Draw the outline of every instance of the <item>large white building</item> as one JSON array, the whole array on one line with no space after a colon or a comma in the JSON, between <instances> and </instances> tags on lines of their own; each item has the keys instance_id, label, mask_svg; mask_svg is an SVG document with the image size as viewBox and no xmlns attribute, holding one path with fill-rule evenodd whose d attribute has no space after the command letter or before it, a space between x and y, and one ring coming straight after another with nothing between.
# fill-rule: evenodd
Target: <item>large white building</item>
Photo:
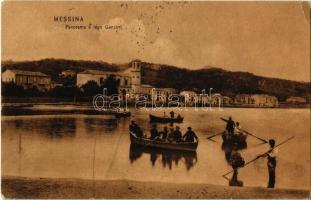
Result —
<instances>
[{"instance_id":1,"label":"large white building","mask_svg":"<svg viewBox=\"0 0 311 200\"><path fill-rule=\"evenodd\" d=\"M234 99L234 103L237 105L242 105L258 107L278 107L278 99L277 97L264 94L238 94L240 95L236 95Z\"/></svg>"},{"instance_id":2,"label":"large white building","mask_svg":"<svg viewBox=\"0 0 311 200\"><path fill-rule=\"evenodd\" d=\"M301 103L302 104L307 102L305 98L301 97L292 96L286 99L287 104L288 103L296 104L300 104Z\"/></svg>"},{"instance_id":3,"label":"large white building","mask_svg":"<svg viewBox=\"0 0 311 200\"><path fill-rule=\"evenodd\" d=\"M94 81L99 85L101 85L104 81L104 80L110 76L114 76L114 77L119 83L119 87L118 89L120 94L124 93L129 94L135 95L138 94L145 94L149 96L151 96L153 86L144 84L141 83L141 61L137 60L135 60L131 62L131 66L127 69L122 71L117 72L113 72L94 70L88 70L81 72L77 74L77 86L80 87L90 81Z\"/></svg>"},{"instance_id":4,"label":"large white building","mask_svg":"<svg viewBox=\"0 0 311 200\"><path fill-rule=\"evenodd\" d=\"M36 88L40 90L47 90L51 88L51 77L43 73L30 71L18 70L9 69L2 73L2 82L7 83L12 82L18 85L22 86L26 89L32 88Z\"/></svg>"}]
</instances>

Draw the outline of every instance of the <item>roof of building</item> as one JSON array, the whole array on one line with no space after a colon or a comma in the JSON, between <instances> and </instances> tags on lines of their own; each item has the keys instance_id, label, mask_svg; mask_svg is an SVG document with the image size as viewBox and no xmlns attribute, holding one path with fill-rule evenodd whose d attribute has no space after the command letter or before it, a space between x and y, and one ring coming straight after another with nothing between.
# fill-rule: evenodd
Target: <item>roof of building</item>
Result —
<instances>
[{"instance_id":1,"label":"roof of building","mask_svg":"<svg viewBox=\"0 0 311 200\"><path fill-rule=\"evenodd\" d=\"M75 71L71 70L65 70L61 72L70 72L75 73Z\"/></svg>"},{"instance_id":2,"label":"roof of building","mask_svg":"<svg viewBox=\"0 0 311 200\"><path fill-rule=\"evenodd\" d=\"M197 94L193 91L181 91L180 94L191 94L195 95Z\"/></svg>"},{"instance_id":3,"label":"roof of building","mask_svg":"<svg viewBox=\"0 0 311 200\"><path fill-rule=\"evenodd\" d=\"M301 100L306 101L306 99L302 97L292 96L286 99L289 100Z\"/></svg>"},{"instance_id":4,"label":"roof of building","mask_svg":"<svg viewBox=\"0 0 311 200\"><path fill-rule=\"evenodd\" d=\"M159 91L177 91L173 88L154 88L154 90Z\"/></svg>"},{"instance_id":5,"label":"roof of building","mask_svg":"<svg viewBox=\"0 0 311 200\"><path fill-rule=\"evenodd\" d=\"M149 88L153 88L153 86L151 85L145 84L141 84L141 87Z\"/></svg>"},{"instance_id":6,"label":"roof of building","mask_svg":"<svg viewBox=\"0 0 311 200\"><path fill-rule=\"evenodd\" d=\"M11 71L16 74L18 75L22 75L35 76L40 76L49 77L49 76L41 72L33 71L16 70L14 70L16 69L9 69L5 71Z\"/></svg>"},{"instance_id":7,"label":"roof of building","mask_svg":"<svg viewBox=\"0 0 311 200\"><path fill-rule=\"evenodd\" d=\"M262 97L277 98L277 97L271 95L265 94L237 94L236 97L245 97L243 96L252 97L257 96Z\"/></svg>"}]
</instances>

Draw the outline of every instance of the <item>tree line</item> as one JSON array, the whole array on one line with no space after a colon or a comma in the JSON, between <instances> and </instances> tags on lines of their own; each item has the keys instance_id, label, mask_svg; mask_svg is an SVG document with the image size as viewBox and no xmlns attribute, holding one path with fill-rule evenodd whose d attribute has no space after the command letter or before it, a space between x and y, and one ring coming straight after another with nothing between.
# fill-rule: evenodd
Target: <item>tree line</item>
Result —
<instances>
[{"instance_id":1,"label":"tree line","mask_svg":"<svg viewBox=\"0 0 311 200\"><path fill-rule=\"evenodd\" d=\"M102 94L104 88L107 88L107 94L109 95L114 94L118 94L118 88L120 83L116 80L114 76L110 76L101 83L102 84L98 84L94 81L89 81L80 87L73 84L63 84L50 89L45 91L38 89L36 86L28 88L18 85L13 82L6 83L4 81L1 86L2 92L2 97L54 97L58 98L79 97L92 97L98 94Z\"/></svg>"}]
</instances>

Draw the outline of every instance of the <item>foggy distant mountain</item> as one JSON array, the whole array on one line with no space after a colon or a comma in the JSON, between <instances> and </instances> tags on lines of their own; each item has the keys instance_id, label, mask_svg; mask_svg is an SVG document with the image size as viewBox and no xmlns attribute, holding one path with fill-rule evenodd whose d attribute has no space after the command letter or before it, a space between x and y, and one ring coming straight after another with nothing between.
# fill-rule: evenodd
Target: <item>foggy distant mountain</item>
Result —
<instances>
[{"instance_id":1,"label":"foggy distant mountain","mask_svg":"<svg viewBox=\"0 0 311 200\"><path fill-rule=\"evenodd\" d=\"M283 100L290 96L301 96L309 99L310 91L310 83L300 82L275 78L270 78L256 75L246 72L234 72L225 70L220 68L210 67L211 66L196 70L191 70L183 68L179 68L174 66L165 65L142 62L142 82L157 87L170 87L175 88L180 91L183 90L194 90L199 92L203 89L209 90L209 88L213 88L213 93L220 93L232 97L238 94L246 93L251 94L267 94L277 96L279 100ZM53 80L57 80L57 76L63 71L69 69L78 72L90 69L112 71L118 71L126 68L130 66L130 63L120 64L114 64L98 61L69 60L61 59L44 59L37 61L32 61L14 62L12 61L2 62L2 71L9 69L17 69L42 72L51 76Z\"/></svg>"}]
</instances>

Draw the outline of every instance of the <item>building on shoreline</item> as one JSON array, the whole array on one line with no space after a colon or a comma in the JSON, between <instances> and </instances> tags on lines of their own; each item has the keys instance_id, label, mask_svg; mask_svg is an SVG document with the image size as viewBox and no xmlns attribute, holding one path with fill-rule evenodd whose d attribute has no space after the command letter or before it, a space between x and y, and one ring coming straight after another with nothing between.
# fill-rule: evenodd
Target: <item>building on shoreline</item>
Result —
<instances>
[{"instance_id":1,"label":"building on shoreline","mask_svg":"<svg viewBox=\"0 0 311 200\"><path fill-rule=\"evenodd\" d=\"M181 98L182 96L182 101L187 104L194 104L197 100L198 102L198 94L196 92L192 91L181 91L180 94Z\"/></svg>"},{"instance_id":2,"label":"building on shoreline","mask_svg":"<svg viewBox=\"0 0 311 200\"><path fill-rule=\"evenodd\" d=\"M278 107L278 101L277 97L264 94L239 94L235 96L234 100L234 104L237 105L243 106L258 107Z\"/></svg>"},{"instance_id":3,"label":"building on shoreline","mask_svg":"<svg viewBox=\"0 0 311 200\"><path fill-rule=\"evenodd\" d=\"M113 76L117 81L119 85L118 88L118 92L121 94L129 94L133 95L140 94L146 94L151 95L151 90L152 86L144 84L141 84L141 67L140 62L142 61L136 60L135 60L131 62L131 67L125 70L116 72L96 70L88 70L77 73L77 79L76 84L79 88L80 87L90 81L94 81L99 85L103 84L103 83L109 76Z\"/></svg>"},{"instance_id":4,"label":"building on shoreline","mask_svg":"<svg viewBox=\"0 0 311 200\"><path fill-rule=\"evenodd\" d=\"M6 83L10 83L11 82L23 87L25 89L32 89L36 88L41 91L46 91L50 89L51 89L51 77L45 74L44 73L31 71L17 70L16 70L9 69L2 73L2 82Z\"/></svg>"},{"instance_id":5,"label":"building on shoreline","mask_svg":"<svg viewBox=\"0 0 311 200\"><path fill-rule=\"evenodd\" d=\"M90 81L94 81L99 85L103 84L106 79L110 76L113 76L119 84L119 92L122 92L124 89L126 93L130 93L131 91L131 79L129 75L124 74L115 72L111 72L96 70L86 70L77 74L77 86L80 87L82 86Z\"/></svg>"},{"instance_id":6,"label":"building on shoreline","mask_svg":"<svg viewBox=\"0 0 311 200\"><path fill-rule=\"evenodd\" d=\"M232 105L234 102L235 101L231 98L227 96L223 96L222 99L223 106L224 105Z\"/></svg>"},{"instance_id":7,"label":"building on shoreline","mask_svg":"<svg viewBox=\"0 0 311 200\"><path fill-rule=\"evenodd\" d=\"M307 103L306 99L302 97L292 96L286 99L287 104L288 103L295 104L303 104Z\"/></svg>"},{"instance_id":8,"label":"building on shoreline","mask_svg":"<svg viewBox=\"0 0 311 200\"><path fill-rule=\"evenodd\" d=\"M157 101L161 101L168 102L169 101L169 97L176 94L176 90L173 88L154 88L152 89L152 93L151 95L152 99L155 103Z\"/></svg>"},{"instance_id":9,"label":"building on shoreline","mask_svg":"<svg viewBox=\"0 0 311 200\"><path fill-rule=\"evenodd\" d=\"M76 83L79 88L90 81L95 81L99 85L103 84L103 83L109 76L113 76L119 84L118 89L119 94L129 94L129 100L138 100L142 95L147 97L148 100L159 101L163 98L166 102L170 94L175 94L176 90L172 88L156 88L151 85L141 83L141 60L133 60L130 67L127 69L122 71L114 72L95 70L88 70L78 73L77 74L77 81Z\"/></svg>"}]
</instances>

